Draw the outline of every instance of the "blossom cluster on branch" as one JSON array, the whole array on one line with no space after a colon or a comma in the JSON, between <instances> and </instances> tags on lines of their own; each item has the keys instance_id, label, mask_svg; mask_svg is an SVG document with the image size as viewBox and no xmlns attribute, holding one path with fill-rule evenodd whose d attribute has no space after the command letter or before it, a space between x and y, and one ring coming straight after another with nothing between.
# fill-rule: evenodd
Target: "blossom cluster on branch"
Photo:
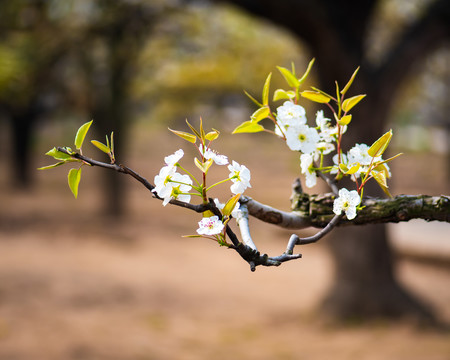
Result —
<instances>
[{"instance_id":1,"label":"blossom cluster on branch","mask_svg":"<svg viewBox=\"0 0 450 360\"><path fill-rule=\"evenodd\" d=\"M78 129L74 142L76 150L66 147L53 148L47 154L59 161L55 164L40 169L48 169L68 163L75 163L79 166L69 170L68 181L72 193L77 198L82 166L98 166L114 170L132 176L150 190L155 198L161 200L163 206L170 204L190 209L202 214L195 234L187 237L202 237L214 240L221 245L234 249L250 264L252 271L257 265L274 266L286 261L300 258L302 254L293 254L294 246L315 242L327 234L345 218L353 222L359 211L366 206L363 197L364 186L373 178L389 197L387 179L392 175L387 163L399 155L384 160L382 156L392 137L391 129L370 146L358 143L346 151L342 148L342 139L352 120L350 112L366 95L346 96L357 74L358 68L343 88L336 82L336 95L332 96L314 87L309 90L299 90L312 69L313 59L302 76L297 76L293 64L291 69L277 67L287 84L287 88L274 90L272 101L268 101L272 74L266 78L263 88L261 101L246 93L258 107L248 120L239 125L232 133L254 133L263 131L271 133L283 140L289 149L299 154L299 172L303 175L308 188L314 187L319 179L325 180L334 194L331 218L316 235L302 239L294 233L290 238L285 252L279 256L273 257L260 254L251 237L248 221L248 216L254 216L269 222L283 224L288 228L302 228L310 223L298 213L285 213L261 204L243 195L250 185L251 171L245 166L213 150L212 144L221 135L214 129L206 133L201 118L198 129L185 121L190 131L169 130L195 147L197 156L186 164L183 149L179 149L164 158L164 164L155 177L153 185L133 170L116 162L113 133L106 137L106 144L92 140L93 145L108 155L110 164L88 158L82 154L82 144L93 121L84 124ZM305 109L300 103L304 99L324 105L331 115L327 118L323 109L316 112L314 125L308 123ZM229 183L230 196L222 202L209 194L216 186ZM229 173L211 186L208 182L210 172L226 168ZM355 189L339 188L339 180L346 176L350 177L355 185ZM230 228L229 221L236 219L241 235L242 243ZM271 129L263 126L268 121L272 123ZM272 103L282 101L274 110ZM331 157L329 162L323 161L327 155ZM193 198L199 199L197 205Z\"/></svg>"}]
</instances>

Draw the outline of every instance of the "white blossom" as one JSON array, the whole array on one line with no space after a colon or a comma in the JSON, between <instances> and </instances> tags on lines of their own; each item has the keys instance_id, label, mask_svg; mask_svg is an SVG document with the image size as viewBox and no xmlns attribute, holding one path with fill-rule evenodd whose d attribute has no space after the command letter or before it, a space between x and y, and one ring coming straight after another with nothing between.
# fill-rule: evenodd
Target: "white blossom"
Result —
<instances>
[{"instance_id":1,"label":"white blossom","mask_svg":"<svg viewBox=\"0 0 450 360\"><path fill-rule=\"evenodd\" d=\"M333 211L336 215L340 215L344 211L348 219L351 220L355 218L357 214L356 213L356 207L360 204L361 200L359 195L356 190L349 191L345 188L339 189L339 197L334 200Z\"/></svg>"},{"instance_id":2,"label":"white blossom","mask_svg":"<svg viewBox=\"0 0 450 360\"><path fill-rule=\"evenodd\" d=\"M199 228L197 229L197 233L201 235L216 235L222 232L223 228L224 228L224 224L220 221L218 216L213 216L211 217L204 217L199 223L198 221Z\"/></svg>"},{"instance_id":3,"label":"white blossom","mask_svg":"<svg viewBox=\"0 0 450 360\"><path fill-rule=\"evenodd\" d=\"M369 150L369 146L365 144L354 144L356 145L347 152L348 161L350 164L354 163L358 163L362 165L370 165L372 158L369 154L368 151Z\"/></svg>"},{"instance_id":4,"label":"white blossom","mask_svg":"<svg viewBox=\"0 0 450 360\"><path fill-rule=\"evenodd\" d=\"M229 178L233 183L230 188L233 194L240 194L244 192L246 188L251 187L250 182L251 175L249 169L243 165L240 164L233 160L231 164L227 166L230 172Z\"/></svg>"},{"instance_id":5,"label":"white blossom","mask_svg":"<svg viewBox=\"0 0 450 360\"><path fill-rule=\"evenodd\" d=\"M286 142L289 148L294 151L300 151L303 153L313 153L316 149L316 145L320 139L319 135L316 129L309 127L306 125L301 125L299 126L289 127L286 132Z\"/></svg>"},{"instance_id":6,"label":"white blossom","mask_svg":"<svg viewBox=\"0 0 450 360\"><path fill-rule=\"evenodd\" d=\"M214 151L213 150L204 148L202 144L200 144L199 149L205 159L211 159L218 165L224 165L228 164L228 160L227 156L218 154Z\"/></svg>"},{"instance_id":7,"label":"white blossom","mask_svg":"<svg viewBox=\"0 0 450 360\"><path fill-rule=\"evenodd\" d=\"M155 176L154 183L155 181L155 188L151 191L156 193L159 197L164 199L162 204L165 206L173 199L177 199L184 202L189 202L191 197L187 192L191 190L192 181L188 175L182 175L175 172L175 167L166 166L161 169L159 174Z\"/></svg>"},{"instance_id":8,"label":"white blossom","mask_svg":"<svg viewBox=\"0 0 450 360\"><path fill-rule=\"evenodd\" d=\"M307 124L306 123L307 120L305 114L306 114L305 110L302 106L294 104L290 101L286 101L283 105L277 108L277 124L275 127L275 133L279 136L283 136L283 135L289 127L295 126Z\"/></svg>"},{"instance_id":9,"label":"white blossom","mask_svg":"<svg viewBox=\"0 0 450 360\"><path fill-rule=\"evenodd\" d=\"M309 188L313 187L316 185L317 181L317 177L316 172L313 168L313 164L314 158L312 154L301 154L300 159L301 173L305 175L305 185Z\"/></svg>"},{"instance_id":10,"label":"white blossom","mask_svg":"<svg viewBox=\"0 0 450 360\"><path fill-rule=\"evenodd\" d=\"M163 198L169 193L170 195L171 189L171 180L175 174L176 172L176 168L172 166L166 166L162 168L161 169L158 175L156 175L154 179L155 187L152 191L152 192L156 193L159 197Z\"/></svg>"},{"instance_id":11,"label":"white blossom","mask_svg":"<svg viewBox=\"0 0 450 360\"><path fill-rule=\"evenodd\" d=\"M174 167L178 162L184 155L184 151L181 149L179 149L173 154L165 157L164 160L167 166L172 167Z\"/></svg>"}]
</instances>

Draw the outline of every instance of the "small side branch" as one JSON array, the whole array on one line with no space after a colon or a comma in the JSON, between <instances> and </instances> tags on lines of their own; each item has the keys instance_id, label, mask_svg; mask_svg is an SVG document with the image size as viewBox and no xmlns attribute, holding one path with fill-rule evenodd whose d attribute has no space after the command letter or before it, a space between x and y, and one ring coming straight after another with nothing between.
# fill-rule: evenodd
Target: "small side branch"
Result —
<instances>
[{"instance_id":1,"label":"small side branch","mask_svg":"<svg viewBox=\"0 0 450 360\"><path fill-rule=\"evenodd\" d=\"M316 242L321 239L335 228L344 216L343 214L339 215L335 215L331 221L324 228L314 235L309 237L301 238L298 235L294 234L290 237L286 251L286 254L292 254L293 250L296 245L304 245Z\"/></svg>"}]
</instances>

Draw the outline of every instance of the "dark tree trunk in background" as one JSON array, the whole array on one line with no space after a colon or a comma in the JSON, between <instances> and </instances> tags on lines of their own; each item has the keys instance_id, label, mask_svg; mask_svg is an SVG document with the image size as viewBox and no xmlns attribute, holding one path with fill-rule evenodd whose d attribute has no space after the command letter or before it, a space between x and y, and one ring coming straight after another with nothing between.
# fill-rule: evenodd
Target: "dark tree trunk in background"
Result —
<instances>
[{"instance_id":1,"label":"dark tree trunk in background","mask_svg":"<svg viewBox=\"0 0 450 360\"><path fill-rule=\"evenodd\" d=\"M289 30L308 46L316 61L314 71L319 75L320 89L335 94L335 81L344 86L356 68L361 66L357 79L352 87L349 96L364 93L369 95L352 112L354 118L347 135L347 147L356 142L370 144L383 133L394 95L413 64L433 50L449 36L450 2L443 0L433 2L418 21L410 26L380 64L374 65L366 59L364 49L368 23L375 10L377 1L352 0L348 1L326 0L317 1L303 0L230 0L226 1L258 16L264 17ZM337 229L330 244L336 265L334 284L324 302L324 310L339 318L365 318L371 316L393 316L412 315L427 319L431 318L430 312L400 287L394 275L392 253L388 243L384 224L369 226ZM368 189L364 195L381 195Z\"/></svg>"}]
</instances>

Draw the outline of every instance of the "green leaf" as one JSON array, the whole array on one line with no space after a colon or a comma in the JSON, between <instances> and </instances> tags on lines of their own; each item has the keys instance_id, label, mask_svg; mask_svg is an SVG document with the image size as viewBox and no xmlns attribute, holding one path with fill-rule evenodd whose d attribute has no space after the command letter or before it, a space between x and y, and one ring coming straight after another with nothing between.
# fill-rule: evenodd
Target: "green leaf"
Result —
<instances>
[{"instance_id":1,"label":"green leaf","mask_svg":"<svg viewBox=\"0 0 450 360\"><path fill-rule=\"evenodd\" d=\"M169 128L170 131L176 135L192 143L195 143L196 141L196 136L192 134L185 132L181 131L173 130Z\"/></svg>"},{"instance_id":2,"label":"green leaf","mask_svg":"<svg viewBox=\"0 0 450 360\"><path fill-rule=\"evenodd\" d=\"M199 238L203 237L203 235L182 235L183 238Z\"/></svg>"},{"instance_id":3,"label":"green leaf","mask_svg":"<svg viewBox=\"0 0 450 360\"><path fill-rule=\"evenodd\" d=\"M99 149L107 154L109 154L111 151L110 147L96 140L91 140L91 143Z\"/></svg>"},{"instance_id":4,"label":"green leaf","mask_svg":"<svg viewBox=\"0 0 450 360\"><path fill-rule=\"evenodd\" d=\"M206 134L204 130L202 122L202 118L200 116L200 133L202 141L202 143L205 143L206 139Z\"/></svg>"},{"instance_id":5,"label":"green leaf","mask_svg":"<svg viewBox=\"0 0 450 360\"><path fill-rule=\"evenodd\" d=\"M244 92L247 96L248 97L259 107L261 107L264 105L259 102L246 91L244 89Z\"/></svg>"},{"instance_id":6,"label":"green leaf","mask_svg":"<svg viewBox=\"0 0 450 360\"><path fill-rule=\"evenodd\" d=\"M272 73L271 71L267 77L263 88L262 97L263 105L268 105L269 101L269 94L270 84Z\"/></svg>"},{"instance_id":7,"label":"green leaf","mask_svg":"<svg viewBox=\"0 0 450 360\"><path fill-rule=\"evenodd\" d=\"M338 120L339 125L343 126L347 125L351 122L352 116L350 113L349 115L347 115L343 116L340 120Z\"/></svg>"},{"instance_id":8,"label":"green leaf","mask_svg":"<svg viewBox=\"0 0 450 360\"><path fill-rule=\"evenodd\" d=\"M328 98L333 99L333 97L325 92L315 87L311 86L312 89L318 92L326 97L330 97Z\"/></svg>"},{"instance_id":9,"label":"green leaf","mask_svg":"<svg viewBox=\"0 0 450 360\"><path fill-rule=\"evenodd\" d=\"M208 171L213 162L212 158L207 160L203 163L196 158L194 160L195 165L204 173L206 174Z\"/></svg>"},{"instance_id":10,"label":"green leaf","mask_svg":"<svg viewBox=\"0 0 450 360\"><path fill-rule=\"evenodd\" d=\"M349 170L347 166L343 163L340 163L339 165L339 169L344 173L345 173Z\"/></svg>"},{"instance_id":11,"label":"green leaf","mask_svg":"<svg viewBox=\"0 0 450 360\"><path fill-rule=\"evenodd\" d=\"M369 147L368 154L372 157L377 157L382 155L388 146L393 134L391 128L391 130L387 132L374 142L370 148Z\"/></svg>"},{"instance_id":12,"label":"green leaf","mask_svg":"<svg viewBox=\"0 0 450 360\"><path fill-rule=\"evenodd\" d=\"M347 170L346 174L349 175L351 175L357 172L359 169L361 165L359 163L355 163L357 164L354 164L351 168Z\"/></svg>"},{"instance_id":13,"label":"green leaf","mask_svg":"<svg viewBox=\"0 0 450 360\"><path fill-rule=\"evenodd\" d=\"M251 121L254 122L258 123L260 121L268 117L270 113L270 109L266 106L264 106L255 111L251 116Z\"/></svg>"},{"instance_id":14,"label":"green leaf","mask_svg":"<svg viewBox=\"0 0 450 360\"><path fill-rule=\"evenodd\" d=\"M341 93L343 97L348 90L352 84L360 68L359 66L354 72L350 79L341 92Z\"/></svg>"},{"instance_id":15,"label":"green leaf","mask_svg":"<svg viewBox=\"0 0 450 360\"><path fill-rule=\"evenodd\" d=\"M66 161L63 161L59 162L55 164L50 165L38 168L37 170L45 170L57 167L66 163Z\"/></svg>"},{"instance_id":16,"label":"green leaf","mask_svg":"<svg viewBox=\"0 0 450 360\"><path fill-rule=\"evenodd\" d=\"M328 103L331 99L332 98L328 96L323 94L323 93L312 91L307 90L302 92L301 91L301 96L306 98L312 101L319 103Z\"/></svg>"},{"instance_id":17,"label":"green leaf","mask_svg":"<svg viewBox=\"0 0 450 360\"><path fill-rule=\"evenodd\" d=\"M78 187L80 182L81 176L81 168L77 168L79 169L70 169L69 173L68 174L68 183L71 190L75 198L77 198L78 194Z\"/></svg>"},{"instance_id":18,"label":"green leaf","mask_svg":"<svg viewBox=\"0 0 450 360\"><path fill-rule=\"evenodd\" d=\"M372 171L372 175L377 182L378 184L385 193L385 194L391 198L392 198L392 195L390 194L386 180L386 176L384 171L376 172L377 171Z\"/></svg>"},{"instance_id":19,"label":"green leaf","mask_svg":"<svg viewBox=\"0 0 450 360\"><path fill-rule=\"evenodd\" d=\"M257 123L258 122L246 121L241 124L233 130L232 134L241 133L254 133L264 131L264 127Z\"/></svg>"},{"instance_id":20,"label":"green leaf","mask_svg":"<svg viewBox=\"0 0 450 360\"><path fill-rule=\"evenodd\" d=\"M209 132L205 135L206 140L211 141L212 141L218 138L220 133L218 130L213 129L213 131Z\"/></svg>"},{"instance_id":21,"label":"green leaf","mask_svg":"<svg viewBox=\"0 0 450 360\"><path fill-rule=\"evenodd\" d=\"M236 194L236 195L229 199L225 205L222 211L223 215L228 216L231 214L234 209L236 205L239 200L241 194Z\"/></svg>"},{"instance_id":22,"label":"green leaf","mask_svg":"<svg viewBox=\"0 0 450 360\"><path fill-rule=\"evenodd\" d=\"M295 97L295 92L291 90L287 91L286 91L282 89L276 89L273 96L273 101L277 101L285 99L286 101Z\"/></svg>"},{"instance_id":23,"label":"green leaf","mask_svg":"<svg viewBox=\"0 0 450 360\"><path fill-rule=\"evenodd\" d=\"M198 138L201 139L201 136L199 132L189 123L187 119L186 118L186 122L189 127Z\"/></svg>"},{"instance_id":24,"label":"green leaf","mask_svg":"<svg viewBox=\"0 0 450 360\"><path fill-rule=\"evenodd\" d=\"M313 58L309 63L307 69L301 78L298 81L300 86L305 81L309 74L315 61L315 58Z\"/></svg>"},{"instance_id":25,"label":"green leaf","mask_svg":"<svg viewBox=\"0 0 450 360\"><path fill-rule=\"evenodd\" d=\"M73 158L69 155L60 151L58 151L54 146L54 148L47 152L45 155L51 156L56 160L63 160L63 161L72 159Z\"/></svg>"},{"instance_id":26,"label":"green leaf","mask_svg":"<svg viewBox=\"0 0 450 360\"><path fill-rule=\"evenodd\" d=\"M77 150L80 150L84 141L86 135L93 121L92 119L91 121L84 124L79 128L76 134L74 143L76 147Z\"/></svg>"},{"instance_id":27,"label":"green leaf","mask_svg":"<svg viewBox=\"0 0 450 360\"><path fill-rule=\"evenodd\" d=\"M350 111L353 107L359 103L365 96L366 98L366 94L361 94L363 95L358 95L344 100L342 104L342 109L346 112Z\"/></svg>"},{"instance_id":28,"label":"green leaf","mask_svg":"<svg viewBox=\"0 0 450 360\"><path fill-rule=\"evenodd\" d=\"M278 66L277 67L277 68L281 73L287 82L290 87L296 88L300 85L299 81L291 71L286 68Z\"/></svg>"},{"instance_id":29,"label":"green leaf","mask_svg":"<svg viewBox=\"0 0 450 360\"><path fill-rule=\"evenodd\" d=\"M111 153L114 154L114 133L112 130L110 137L111 138L110 145Z\"/></svg>"}]
</instances>

